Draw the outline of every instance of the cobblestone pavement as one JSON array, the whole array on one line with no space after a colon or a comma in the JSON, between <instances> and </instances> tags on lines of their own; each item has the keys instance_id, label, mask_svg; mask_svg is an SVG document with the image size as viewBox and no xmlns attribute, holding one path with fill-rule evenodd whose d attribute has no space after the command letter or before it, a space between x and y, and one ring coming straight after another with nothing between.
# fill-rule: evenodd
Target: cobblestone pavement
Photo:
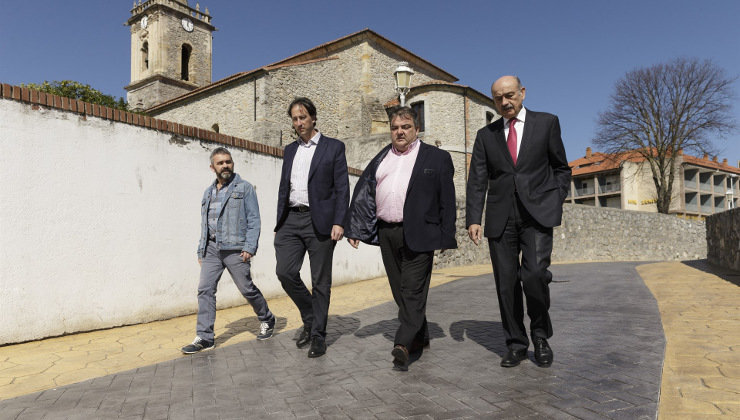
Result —
<instances>
[{"instance_id":1,"label":"cobblestone pavement","mask_svg":"<svg viewBox=\"0 0 740 420\"><path fill-rule=\"evenodd\" d=\"M269 418L400 418L429 419L475 418L654 419L657 413L665 340L656 301L635 270L637 263L598 263L553 266L552 313L555 335L550 341L556 355L552 368L538 368L531 359L514 368L504 369L498 365L505 351L493 282L489 275L464 278L430 289L428 313L432 338L430 349L410 365L409 372L391 371L392 336L397 325L395 304L389 302L345 315L330 316L327 355L311 360L293 344L294 331L284 331L264 343L252 340L221 347L208 352L151 365L66 386L0 401L0 418L132 418L210 419Z\"/></svg>"}]
</instances>

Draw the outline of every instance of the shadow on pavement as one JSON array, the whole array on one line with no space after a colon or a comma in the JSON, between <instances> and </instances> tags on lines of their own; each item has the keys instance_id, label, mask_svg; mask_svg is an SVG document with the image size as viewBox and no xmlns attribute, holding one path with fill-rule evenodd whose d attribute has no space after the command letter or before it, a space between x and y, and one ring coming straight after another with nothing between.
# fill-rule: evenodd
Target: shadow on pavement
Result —
<instances>
[{"instance_id":1,"label":"shadow on pavement","mask_svg":"<svg viewBox=\"0 0 740 420\"><path fill-rule=\"evenodd\" d=\"M330 346L338 340L343 335L352 335L359 327L361 323L360 319L355 317L347 316L329 315L327 323L327 329L326 342L327 346Z\"/></svg>"},{"instance_id":2,"label":"shadow on pavement","mask_svg":"<svg viewBox=\"0 0 740 420\"><path fill-rule=\"evenodd\" d=\"M453 339L458 342L464 341L464 335L489 351L503 357L508 350L505 344L505 339L501 322L470 320L462 320L454 322L450 326L450 334Z\"/></svg>"},{"instance_id":3,"label":"shadow on pavement","mask_svg":"<svg viewBox=\"0 0 740 420\"><path fill-rule=\"evenodd\" d=\"M732 270L728 268L709 263L707 259L702 259L700 260L694 260L682 261L683 264L696 269L716 276L737 286L740 286L740 271Z\"/></svg>"},{"instance_id":4,"label":"shadow on pavement","mask_svg":"<svg viewBox=\"0 0 740 420\"><path fill-rule=\"evenodd\" d=\"M380 334L390 342L394 342L395 338L395 334L400 324L397 318L393 318L395 319L383 320L363 327L357 331L354 335L359 338L364 338ZM446 335L441 327L436 323L432 322L428 322L429 335L430 340L432 340L446 337Z\"/></svg>"},{"instance_id":5,"label":"shadow on pavement","mask_svg":"<svg viewBox=\"0 0 740 420\"><path fill-rule=\"evenodd\" d=\"M231 322L226 325L226 331L216 337L215 341L218 346L225 344L227 342L233 337L247 331L254 333L255 335L259 333L260 323L259 319L255 316L248 316L235 321ZM276 317L276 323L274 328L274 332L276 334L285 328L287 324L287 318L283 317Z\"/></svg>"}]
</instances>

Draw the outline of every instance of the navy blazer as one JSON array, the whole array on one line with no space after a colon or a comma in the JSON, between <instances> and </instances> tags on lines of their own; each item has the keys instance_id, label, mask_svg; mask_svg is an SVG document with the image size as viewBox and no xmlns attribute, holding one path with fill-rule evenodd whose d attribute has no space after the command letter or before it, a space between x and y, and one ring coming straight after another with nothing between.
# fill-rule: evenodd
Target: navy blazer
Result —
<instances>
[{"instance_id":1,"label":"navy blazer","mask_svg":"<svg viewBox=\"0 0 740 420\"><path fill-rule=\"evenodd\" d=\"M333 224L342 226L349 202L349 185L348 172L345 154L345 145L339 140L327 137L322 134L319 140L310 165L308 184L309 207L313 225L317 232L323 235L330 235ZM294 159L299 145L297 140L285 147L281 176L278 195L276 231L281 227L288 215L291 173Z\"/></svg>"},{"instance_id":2,"label":"navy blazer","mask_svg":"<svg viewBox=\"0 0 740 420\"><path fill-rule=\"evenodd\" d=\"M486 206L484 236L489 237L498 237L503 231L510 212L515 202L515 192L526 209L539 224L547 228L557 226L561 223L562 205L568 194L571 174L561 136L559 121L557 116L547 113L527 110L516 166L507 148L502 117L479 130L473 148L467 185L466 226L473 224L481 224L484 202Z\"/></svg>"},{"instance_id":3,"label":"navy blazer","mask_svg":"<svg viewBox=\"0 0 740 420\"><path fill-rule=\"evenodd\" d=\"M450 154L443 150L420 142L418 155L414 165L406 194L403 212L404 241L409 248L416 252L427 252L439 249L452 249L457 248L455 236L456 208L453 176L454 170ZM378 245L376 204L375 197L377 183L376 178L377 168L390 150L392 145L388 145L370 161L356 185L345 225L345 237L358 240L371 245Z\"/></svg>"}]
</instances>

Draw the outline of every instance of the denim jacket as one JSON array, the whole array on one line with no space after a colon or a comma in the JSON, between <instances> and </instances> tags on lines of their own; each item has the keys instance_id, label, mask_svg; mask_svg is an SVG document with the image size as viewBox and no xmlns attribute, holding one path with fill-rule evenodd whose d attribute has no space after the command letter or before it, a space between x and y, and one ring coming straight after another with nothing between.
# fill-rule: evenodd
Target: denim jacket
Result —
<instances>
[{"instance_id":1,"label":"denim jacket","mask_svg":"<svg viewBox=\"0 0 740 420\"><path fill-rule=\"evenodd\" d=\"M253 255L256 254L261 227L258 203L254 187L248 182L241 179L237 173L227 187L226 197L222 207L221 213L218 218L216 240L220 250L236 250L245 251ZM204 191L201 206L201 235L198 250L198 258L204 258L208 236L208 213L211 197L211 189L215 187L216 181Z\"/></svg>"}]
</instances>

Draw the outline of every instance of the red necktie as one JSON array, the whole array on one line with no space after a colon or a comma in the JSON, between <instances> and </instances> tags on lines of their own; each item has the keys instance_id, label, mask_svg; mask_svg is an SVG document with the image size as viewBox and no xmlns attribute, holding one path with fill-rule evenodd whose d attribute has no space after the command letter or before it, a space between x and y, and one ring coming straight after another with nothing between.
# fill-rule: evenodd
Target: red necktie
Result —
<instances>
[{"instance_id":1,"label":"red necktie","mask_svg":"<svg viewBox=\"0 0 740 420\"><path fill-rule=\"evenodd\" d=\"M507 137L507 147L509 151L513 161L514 165L516 165L517 159L517 135L516 130L514 125L517 120L516 118L509 119L509 129Z\"/></svg>"}]
</instances>

